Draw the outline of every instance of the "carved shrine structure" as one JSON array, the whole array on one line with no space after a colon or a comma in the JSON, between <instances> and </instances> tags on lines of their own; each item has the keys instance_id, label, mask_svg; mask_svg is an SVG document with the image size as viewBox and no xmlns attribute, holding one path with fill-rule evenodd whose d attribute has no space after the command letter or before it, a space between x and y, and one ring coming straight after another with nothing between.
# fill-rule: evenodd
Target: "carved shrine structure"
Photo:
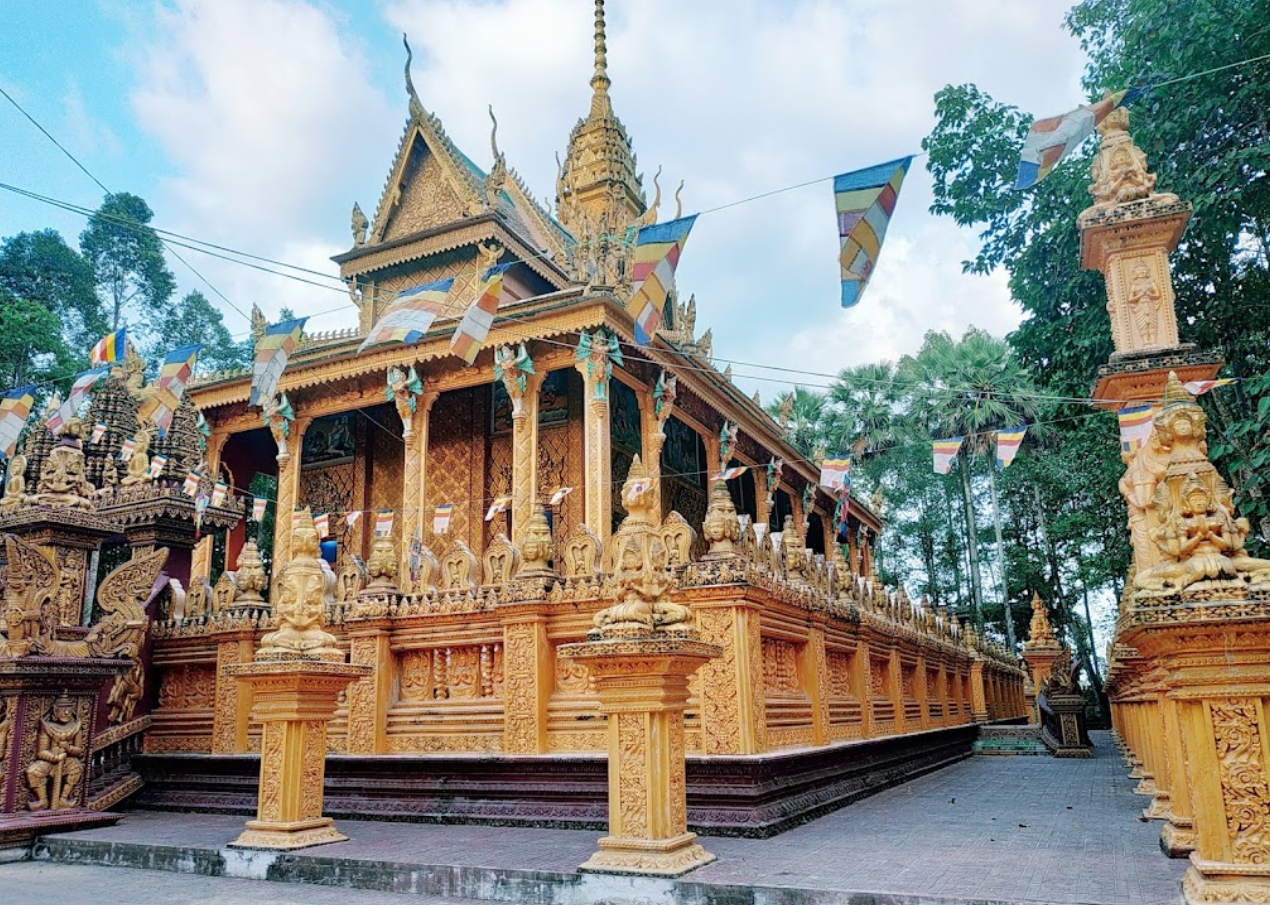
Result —
<instances>
[{"instance_id":1,"label":"carved shrine structure","mask_svg":"<svg viewBox=\"0 0 1270 905\"><path fill-rule=\"evenodd\" d=\"M94 394L89 420L107 422L105 438L85 448L86 476L102 495L74 516L92 527L54 540L32 527L32 537L68 561L63 573L93 575L94 551L169 547L168 570L189 590L156 596L133 702L87 745L110 763L118 739L131 738L127 771L141 806L263 813L273 724L253 675L297 605L294 567L313 553L292 513L328 514L331 586L316 645L361 674L343 691L330 687L331 714L310 740L328 753L325 807L331 815L614 826L607 870L646 851L669 853L652 873L701 862L687 828L764 835L877 787L967 756L980 723L1026 717L1021 664L947 615L878 583L872 548L883 524L865 500L852 498L844 538L834 527L835 502L768 413L713 365L710 332L697 335L695 300L672 297L653 341L637 347L629 313L631 229L659 219L661 187L649 205L628 136L610 103L602 2L598 2L590 110L573 129L558 177L554 215L533 197L492 141L488 172L459 150L405 77L409 115L373 218L354 206L352 248L335 257L360 315L357 328L304 337L263 410L249 407L250 372L219 373L193 381L173 431L150 446L169 457L160 479L127 483L117 474L120 443L135 434L139 371L132 362ZM455 310L415 344L356 350L402 289L452 276ZM450 353L450 334L488 265L509 262L500 314L473 366ZM651 733L667 766L644 791L623 788L649 808L611 815L607 780L643 782L640 770L605 772L638 720L671 728ZM194 531L195 512L169 479L201 465L202 480L231 488ZM620 702L605 690L637 661L657 665L662 698ZM26 446L28 485L52 462L55 441L38 425ZM85 585L56 589L65 633L81 632ZM23 505L0 521L7 531L44 510ZM260 522L242 516L251 495L270 500ZM393 512L391 532L375 536L376 511ZM434 533L436 507L454 506L444 533ZM712 478L730 465L749 469L729 482ZM618 641L630 656L613 672L611 654ZM486 520L491 502L506 495L511 504ZM318 808L281 821L293 824L321 816ZM206 450L195 424L206 419Z\"/></svg>"}]
</instances>

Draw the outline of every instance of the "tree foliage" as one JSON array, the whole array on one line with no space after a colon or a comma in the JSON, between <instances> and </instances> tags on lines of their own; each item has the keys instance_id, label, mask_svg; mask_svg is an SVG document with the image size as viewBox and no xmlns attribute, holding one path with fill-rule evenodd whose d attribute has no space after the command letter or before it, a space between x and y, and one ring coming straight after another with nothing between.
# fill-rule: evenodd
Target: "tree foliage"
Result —
<instances>
[{"instance_id":1,"label":"tree foliage","mask_svg":"<svg viewBox=\"0 0 1270 905\"><path fill-rule=\"evenodd\" d=\"M81 251L91 268L98 291L105 307L110 329L116 329L126 323L142 334L155 331L175 290L175 280L166 263L161 240L150 226L154 214L144 200L129 193L108 194L99 209L94 213L80 238Z\"/></svg>"},{"instance_id":2,"label":"tree foliage","mask_svg":"<svg viewBox=\"0 0 1270 905\"><path fill-rule=\"evenodd\" d=\"M199 358L199 370L217 370L243 366L249 359L250 349L234 341L224 323L222 313L199 290L192 290L178 303L170 307L159 323L159 334L153 345L152 356L160 355L174 346L200 342L203 346Z\"/></svg>"}]
</instances>

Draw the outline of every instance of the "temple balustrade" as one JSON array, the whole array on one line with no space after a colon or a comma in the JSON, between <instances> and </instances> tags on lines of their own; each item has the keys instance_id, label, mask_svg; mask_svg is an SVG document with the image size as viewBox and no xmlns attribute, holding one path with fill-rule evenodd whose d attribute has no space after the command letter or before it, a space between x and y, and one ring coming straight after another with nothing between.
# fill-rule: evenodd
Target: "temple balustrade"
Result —
<instances>
[{"instance_id":1,"label":"temple balustrade","mask_svg":"<svg viewBox=\"0 0 1270 905\"><path fill-rule=\"evenodd\" d=\"M976 638L951 619L882 586L804 548L792 559L780 550L781 534L760 545L749 527L737 555L720 560L683 559L670 599L691 607L703 637L725 650L694 677L686 719L687 748L692 754L755 754L1027 716L1022 670L1003 650ZM513 573L487 552L481 571L464 574L448 566L476 560L462 541L451 542L424 592L365 589L336 601L329 615L331 629L354 662L373 666L372 675L354 684L342 699L329 734L331 750L347 754L514 753L522 754L603 752L606 726L585 669L555 653L559 646L584 640L595 613L610 604L613 585L598 539L581 526L564 542L558 563L564 575ZM147 753L243 753L258 749L259 731L223 666L249 660L256 640L272 623L268 607L231 608L157 623L154 632L159 701L145 740ZM677 512L665 517L662 529L688 547ZM516 549L503 537L494 546Z\"/></svg>"}]
</instances>

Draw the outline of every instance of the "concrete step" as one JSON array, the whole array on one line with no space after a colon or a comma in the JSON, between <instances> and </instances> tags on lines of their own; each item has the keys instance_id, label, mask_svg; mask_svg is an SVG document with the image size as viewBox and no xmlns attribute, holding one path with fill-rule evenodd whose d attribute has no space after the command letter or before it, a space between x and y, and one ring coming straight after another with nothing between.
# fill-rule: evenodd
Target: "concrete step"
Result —
<instances>
[{"instance_id":1,"label":"concrete step","mask_svg":"<svg viewBox=\"0 0 1270 905\"><path fill-rule=\"evenodd\" d=\"M1039 756L1051 754L1042 741L1039 726L983 726L973 748L973 754L994 756L1007 755Z\"/></svg>"}]
</instances>

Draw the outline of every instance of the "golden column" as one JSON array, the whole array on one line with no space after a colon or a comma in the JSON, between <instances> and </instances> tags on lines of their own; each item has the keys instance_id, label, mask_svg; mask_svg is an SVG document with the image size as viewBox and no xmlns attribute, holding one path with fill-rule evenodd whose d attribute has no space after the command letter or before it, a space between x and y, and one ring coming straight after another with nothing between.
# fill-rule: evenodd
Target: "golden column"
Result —
<instances>
[{"instance_id":1,"label":"golden column","mask_svg":"<svg viewBox=\"0 0 1270 905\"><path fill-rule=\"evenodd\" d=\"M666 439L665 426L673 412L677 393L677 378L672 374L662 370L655 386L650 393L640 393L641 423L643 431L643 455L645 466L657 490L654 498L656 505L653 511L653 517L659 520L662 516L661 471L661 457Z\"/></svg>"},{"instance_id":2,"label":"golden column","mask_svg":"<svg viewBox=\"0 0 1270 905\"><path fill-rule=\"evenodd\" d=\"M534 506L537 502L537 465L540 389L544 375L537 373L523 342L517 351L505 346L494 352L494 371L496 378L501 380L508 393L512 406L512 489L511 519L514 543L520 543L528 527Z\"/></svg>"},{"instance_id":3,"label":"golden column","mask_svg":"<svg viewBox=\"0 0 1270 905\"><path fill-rule=\"evenodd\" d=\"M257 816L230 846L239 848L292 849L346 840L322 814L327 725L334 716L337 696L353 681L371 675L371 666L346 663L334 637L324 630L327 610L334 598L318 555L318 536L307 508L296 519L288 566L274 595L278 628L262 637L254 662L227 666L224 671L251 690L252 710L262 725L262 746Z\"/></svg>"},{"instance_id":4,"label":"golden column","mask_svg":"<svg viewBox=\"0 0 1270 905\"><path fill-rule=\"evenodd\" d=\"M604 544L612 531L611 443L609 388L613 365L623 363L617 336L599 327L592 333L582 332L577 351L577 369L584 379L584 467L585 473L584 522Z\"/></svg>"},{"instance_id":5,"label":"golden column","mask_svg":"<svg viewBox=\"0 0 1270 905\"><path fill-rule=\"evenodd\" d=\"M193 578L207 579L210 575L214 536L210 533L195 543L191 555L190 575L192 580L187 584L192 587ZM218 479L222 451L230 435L226 433L217 431L208 438L206 455L207 471L207 478L213 482Z\"/></svg>"},{"instance_id":6,"label":"golden column","mask_svg":"<svg viewBox=\"0 0 1270 905\"><path fill-rule=\"evenodd\" d=\"M636 456L622 491L629 515L611 539L615 562L623 564L615 578L619 591L619 602L597 614L589 642L561 646L559 654L585 663L593 678L601 709L608 719L609 835L600 840L599 849L581 868L590 871L676 876L714 860L687 830L684 727L690 675L723 652L720 646L700 641L689 608L671 602L666 595L673 582L668 549L652 516L656 489L647 479L641 460Z\"/></svg>"},{"instance_id":7,"label":"golden column","mask_svg":"<svg viewBox=\"0 0 1270 905\"><path fill-rule=\"evenodd\" d=\"M1029 670L1034 692L1034 698L1030 717L1035 724L1040 725L1041 720L1039 699L1044 681L1049 676L1053 665L1063 652L1063 648L1056 638L1049 620L1045 604L1035 592L1031 605L1033 613L1029 631L1029 639L1023 644L1022 657Z\"/></svg>"},{"instance_id":8,"label":"golden column","mask_svg":"<svg viewBox=\"0 0 1270 905\"><path fill-rule=\"evenodd\" d=\"M402 511L399 516L399 560L398 581L408 584L410 573L409 557L411 541L417 533L422 536L429 527L426 516L426 500L430 412L440 393L428 390L417 396L415 410L410 420L409 437L402 435L405 442ZM373 513L367 521L373 524Z\"/></svg>"},{"instance_id":9,"label":"golden column","mask_svg":"<svg viewBox=\"0 0 1270 905\"><path fill-rule=\"evenodd\" d=\"M274 576L280 575L282 567L290 561L292 549L293 526L292 521L299 493L301 453L304 434L312 421L312 417L302 417L290 422L284 440L279 443L278 464L278 483L275 516L274 541L271 570Z\"/></svg>"}]
</instances>

